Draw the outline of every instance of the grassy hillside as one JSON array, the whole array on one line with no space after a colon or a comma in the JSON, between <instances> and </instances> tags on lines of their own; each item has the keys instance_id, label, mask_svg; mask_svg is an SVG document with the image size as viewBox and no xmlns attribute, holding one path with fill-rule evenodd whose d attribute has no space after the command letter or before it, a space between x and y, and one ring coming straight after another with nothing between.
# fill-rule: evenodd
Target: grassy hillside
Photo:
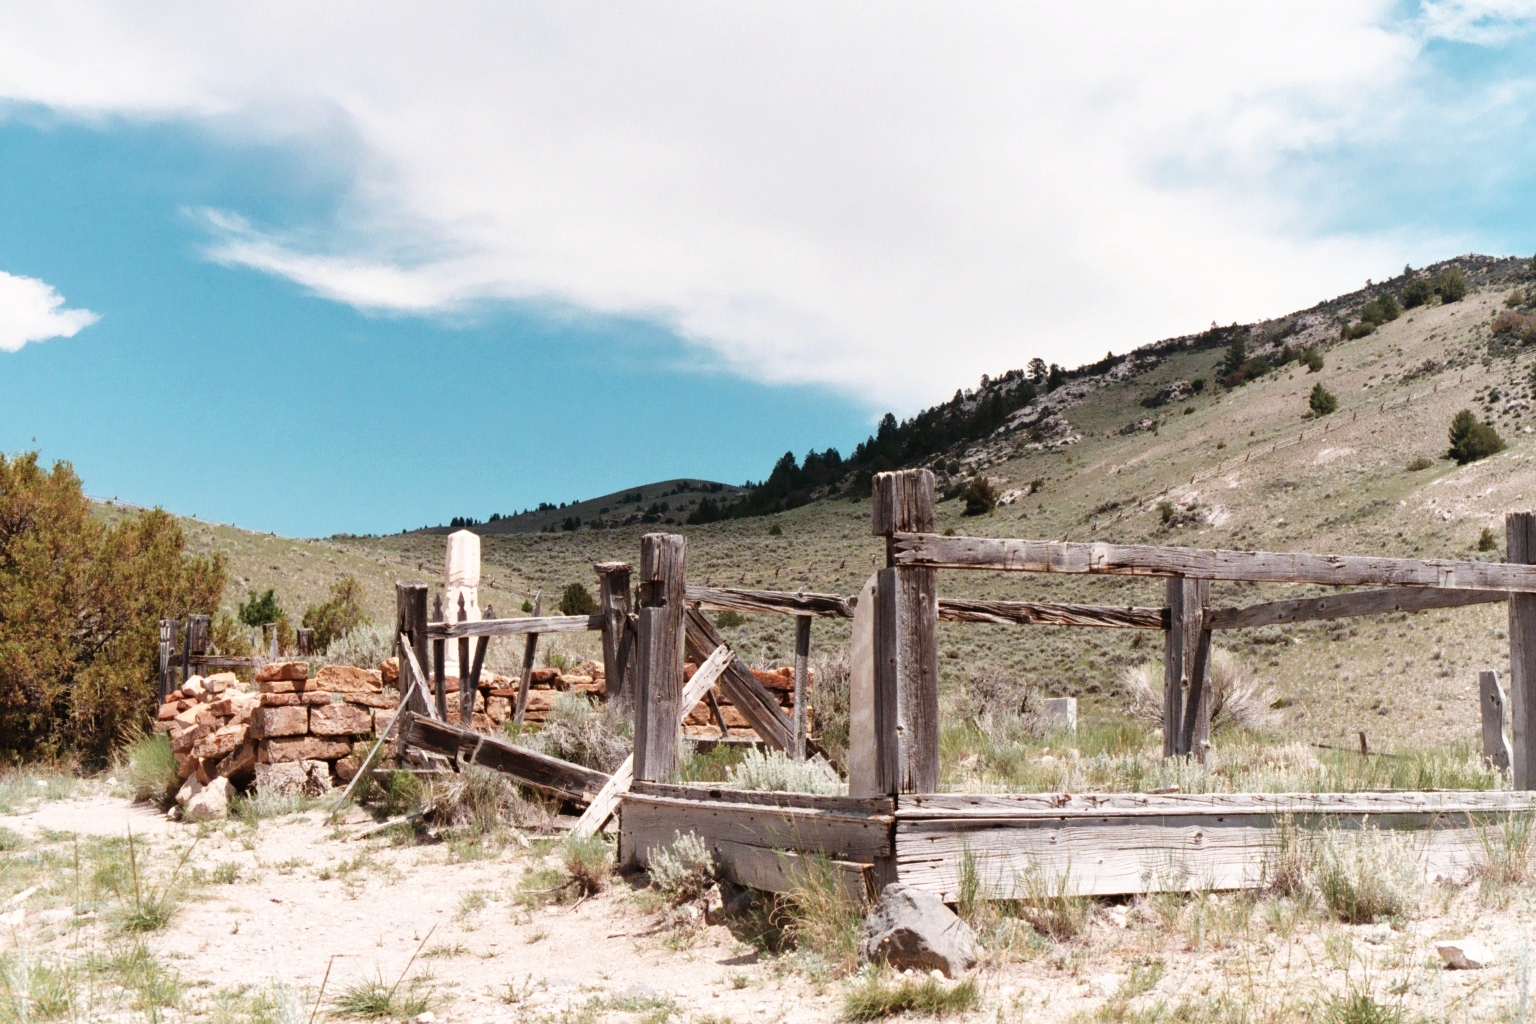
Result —
<instances>
[{"instance_id":1,"label":"grassy hillside","mask_svg":"<svg viewBox=\"0 0 1536 1024\"><path fill-rule=\"evenodd\" d=\"M1463 301L1414 308L1365 337L1339 339L1377 289L1342 297L1281 321L1251 326L1250 353L1316 345L1325 362L1316 374L1293 362L1237 388L1215 386L1225 349L1208 337L1167 341L1099 374L1070 380L991 435L933 459L949 488L982 471L1005 493L1039 489L985 515L967 519L957 498L939 504L939 528L968 534L1431 557L1501 558L1503 511L1536 506L1535 423L1529 407L1536 350L1493 337L1490 326L1513 288L1529 285L1527 262L1464 258L1474 289ZM1382 747L1475 737L1478 669L1508 670L1504 606L1494 606L1222 634L1216 640L1243 656L1280 697L1283 733L1312 742L1351 741L1359 729ZM854 592L882 560L881 542L869 535L868 501L824 499L782 514L693 527L661 524L688 536L690 580L722 585ZM232 565L231 602L269 586L295 615L344 572L363 581L371 615L389 620L394 579L440 580L443 543L438 533L301 541L188 522L193 545L226 552ZM1125 667L1160 656L1157 636L1119 631L944 624L941 681L951 699L976 669L989 666L1053 694L1075 694L1104 709L1124 703L1119 680ZM574 580L593 584L592 562L638 558L639 538L657 523L553 533L482 531L486 602L511 610L541 587L550 596ZM1160 604L1161 581L945 572L941 592L958 596ZM1492 458L1460 467L1444 458L1448 423L1462 407L1490 417L1510 447ZM765 616L729 632L742 651L759 662L783 662L793 641L790 620ZM1217 583L1213 603L1236 604L1303 594L1307 589ZM1172 383L1207 380L1201 393L1149 410L1141 401ZM826 651L846 642L846 625L819 620L813 643ZM1337 412L1312 418L1307 397L1318 382L1338 397ZM1478 551L1485 528L1497 539L1496 550ZM590 653L590 637L561 643Z\"/></svg>"}]
</instances>

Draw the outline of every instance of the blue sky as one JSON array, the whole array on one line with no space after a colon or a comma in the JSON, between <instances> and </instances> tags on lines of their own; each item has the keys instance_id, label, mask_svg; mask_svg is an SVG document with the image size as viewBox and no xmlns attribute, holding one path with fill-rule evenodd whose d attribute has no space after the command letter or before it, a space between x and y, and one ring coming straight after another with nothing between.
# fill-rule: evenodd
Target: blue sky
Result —
<instances>
[{"instance_id":1,"label":"blue sky","mask_svg":"<svg viewBox=\"0 0 1536 1024\"><path fill-rule=\"evenodd\" d=\"M0 8L0 448L72 460L91 493L290 535L385 531L592 495L668 476L760 478L782 451L856 444L887 408L903 415L1036 355L1069 364L1218 322L1275 316L1414 265L1469 251L1536 252L1536 1L1213 3L1168 5L719 5L583 6L272 4L258 16L201 5L54 4Z\"/></svg>"}]
</instances>

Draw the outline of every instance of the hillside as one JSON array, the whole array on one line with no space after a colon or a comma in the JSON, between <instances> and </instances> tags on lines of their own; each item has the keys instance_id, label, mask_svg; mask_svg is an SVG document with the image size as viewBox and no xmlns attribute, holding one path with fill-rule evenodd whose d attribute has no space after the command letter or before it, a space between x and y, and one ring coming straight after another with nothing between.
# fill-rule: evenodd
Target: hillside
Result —
<instances>
[{"instance_id":1,"label":"hillside","mask_svg":"<svg viewBox=\"0 0 1536 1024\"><path fill-rule=\"evenodd\" d=\"M978 472L991 477L1007 502L988 515L966 518L958 498L939 505L939 528L969 534L1288 550L1475 558L1501 558L1503 511L1536 505L1536 442L1530 405L1536 350L1490 333L1512 288L1531 286L1529 261L1465 257L1414 276L1460 266L1473 288L1461 301L1410 308L1369 334L1345 340L1339 334L1384 287L1402 292L1406 276L1267 323L1221 328L1148 346L1065 380L987 433L931 456L948 495ZM1477 670L1507 670L1504 607L1492 606L1225 634L1217 640L1244 657L1283 705L1281 732L1313 742L1334 742L1364 729L1379 746L1475 737ZM858 489L847 486L784 513L691 526L668 525L688 536L690 579L721 585L854 592L883 558ZM438 579L443 539L435 533L297 542L197 523L188 525L193 545L226 551L232 564L231 599L271 585L292 612L321 597L330 580L347 571L365 583L371 613L388 622L394 578ZM1110 631L943 624L941 676L947 694L961 693L971 670L988 665L1054 694L1077 694L1096 707L1120 707L1123 668L1159 655L1155 636ZM647 523L542 533L483 528L487 603L510 609L541 587L547 595L575 580L591 583L593 561L635 558ZM951 595L1161 604L1161 581L945 573L940 591ZM1443 457L1452 414L1465 407L1491 419L1510 447L1492 458L1461 467ZM1230 389L1217 383L1232 338L1245 336L1250 357L1315 346L1324 364L1315 374L1293 361ZM778 663L791 649L792 623L769 616L729 631L749 659ZM1225 605L1300 594L1300 589L1217 583L1212 602ZM846 642L846 625L820 620L813 644L822 653ZM1307 397L1318 382L1337 397L1337 412L1312 419ZM980 402L1016 375L959 396L960 403ZM1494 550L1478 551L1485 528L1498 541ZM1142 402L1157 396L1180 396L1152 408Z\"/></svg>"}]
</instances>

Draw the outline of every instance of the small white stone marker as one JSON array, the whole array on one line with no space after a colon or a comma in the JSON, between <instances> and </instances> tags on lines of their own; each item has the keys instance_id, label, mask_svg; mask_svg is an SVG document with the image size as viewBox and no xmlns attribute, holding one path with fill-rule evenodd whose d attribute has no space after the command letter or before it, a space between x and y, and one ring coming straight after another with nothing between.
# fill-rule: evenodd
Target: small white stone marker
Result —
<instances>
[{"instance_id":1,"label":"small white stone marker","mask_svg":"<svg viewBox=\"0 0 1536 1024\"><path fill-rule=\"evenodd\" d=\"M478 588L481 565L481 543L479 535L467 530L459 530L448 535L447 542L443 604L443 619L448 622L458 621L459 601L463 597L468 621L479 621L482 617L478 602ZM457 641L444 644L444 676L458 678L459 674Z\"/></svg>"},{"instance_id":2,"label":"small white stone marker","mask_svg":"<svg viewBox=\"0 0 1536 1024\"><path fill-rule=\"evenodd\" d=\"M1491 964L1494 959L1492 952L1478 940L1469 938L1436 944L1436 950L1451 970L1470 970L1481 969Z\"/></svg>"},{"instance_id":3,"label":"small white stone marker","mask_svg":"<svg viewBox=\"0 0 1536 1024\"><path fill-rule=\"evenodd\" d=\"M1072 697L1048 698L1043 702L1043 717L1046 728L1051 731L1063 731L1075 734L1077 726L1077 699Z\"/></svg>"}]
</instances>

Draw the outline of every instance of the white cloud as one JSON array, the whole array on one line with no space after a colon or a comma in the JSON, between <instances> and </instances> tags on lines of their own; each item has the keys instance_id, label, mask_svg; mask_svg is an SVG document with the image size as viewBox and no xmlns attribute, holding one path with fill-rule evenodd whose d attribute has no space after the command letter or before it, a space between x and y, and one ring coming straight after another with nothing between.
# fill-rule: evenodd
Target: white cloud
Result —
<instances>
[{"instance_id":1,"label":"white cloud","mask_svg":"<svg viewBox=\"0 0 1536 1024\"><path fill-rule=\"evenodd\" d=\"M1219 321L1283 313L1469 239L1319 232L1291 169L1296 159L1381 125L1379 112L1410 86L1423 30L1388 24L1389 0L1312 0L1278 4L898 4L416 5L359 3L229 6L66 3L0 7L0 95L88 117L174 118L245 138L345 149L357 175L334 223L251 226L235 212L211 212L212 258L289 278L326 297L368 309L423 314L486 298L539 300L664 321L739 372L767 381L819 382L905 409L1037 355L1069 364ZM1485 12L1435 5L1446 27L1486 24Z\"/></svg>"},{"instance_id":2,"label":"white cloud","mask_svg":"<svg viewBox=\"0 0 1536 1024\"><path fill-rule=\"evenodd\" d=\"M71 337L100 318L88 309L63 309L65 299L51 286L39 279L0 272L0 351L15 352L28 343L59 337Z\"/></svg>"}]
</instances>

